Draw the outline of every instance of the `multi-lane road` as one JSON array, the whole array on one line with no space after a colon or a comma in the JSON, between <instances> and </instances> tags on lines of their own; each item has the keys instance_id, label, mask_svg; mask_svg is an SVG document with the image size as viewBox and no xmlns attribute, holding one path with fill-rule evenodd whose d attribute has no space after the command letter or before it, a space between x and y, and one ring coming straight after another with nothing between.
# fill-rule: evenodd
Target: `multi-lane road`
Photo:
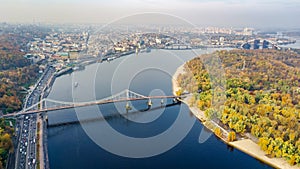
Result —
<instances>
[{"instance_id":1,"label":"multi-lane road","mask_svg":"<svg viewBox=\"0 0 300 169\"><path fill-rule=\"evenodd\" d=\"M39 115L32 114L30 115L24 115L17 117L16 126L16 137L17 144L15 152L15 169L33 169L37 168L37 144L38 140L37 135L38 130L37 123L37 119ZM24 109L25 109L39 102L43 94L45 88L48 83L50 78L54 73L55 69L51 67L48 67L37 83L34 88L28 96L25 101L24 105ZM39 107L37 106L32 109L36 109ZM39 145L42 146L44 145Z\"/></svg>"},{"instance_id":2,"label":"multi-lane road","mask_svg":"<svg viewBox=\"0 0 300 169\"><path fill-rule=\"evenodd\" d=\"M15 168L24 168L33 169L35 168L36 160L36 132L37 128L36 121L36 115L26 115L28 116L23 116L18 118L17 126L17 135L19 136L17 149L16 150L16 156L17 154Z\"/></svg>"}]
</instances>

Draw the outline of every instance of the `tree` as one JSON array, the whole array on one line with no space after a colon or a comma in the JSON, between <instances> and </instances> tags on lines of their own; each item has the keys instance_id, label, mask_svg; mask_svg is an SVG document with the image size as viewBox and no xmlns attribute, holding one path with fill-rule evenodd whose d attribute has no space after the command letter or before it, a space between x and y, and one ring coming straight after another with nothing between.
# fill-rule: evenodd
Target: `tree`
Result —
<instances>
[{"instance_id":1,"label":"tree","mask_svg":"<svg viewBox=\"0 0 300 169\"><path fill-rule=\"evenodd\" d=\"M268 138L264 137L260 138L259 137L259 141L258 144L261 148L263 151L267 151L269 143L269 142Z\"/></svg>"},{"instance_id":2,"label":"tree","mask_svg":"<svg viewBox=\"0 0 300 169\"><path fill-rule=\"evenodd\" d=\"M236 140L236 133L233 131L232 131L228 133L228 141L231 142Z\"/></svg>"},{"instance_id":3,"label":"tree","mask_svg":"<svg viewBox=\"0 0 300 169\"><path fill-rule=\"evenodd\" d=\"M216 136L221 137L222 137L222 133L220 128L218 127L216 128L215 128L214 132Z\"/></svg>"},{"instance_id":4,"label":"tree","mask_svg":"<svg viewBox=\"0 0 300 169\"><path fill-rule=\"evenodd\" d=\"M233 128L234 128L237 133L244 133L246 129L246 125L245 125L243 120L239 120L234 126Z\"/></svg>"},{"instance_id":5,"label":"tree","mask_svg":"<svg viewBox=\"0 0 300 169\"><path fill-rule=\"evenodd\" d=\"M205 113L205 116L209 119L219 118L219 113L217 112L218 111L212 108L208 108L210 109L206 109L204 113Z\"/></svg>"},{"instance_id":6,"label":"tree","mask_svg":"<svg viewBox=\"0 0 300 169\"><path fill-rule=\"evenodd\" d=\"M176 91L176 96L181 96L182 92L182 89L180 89Z\"/></svg>"}]
</instances>

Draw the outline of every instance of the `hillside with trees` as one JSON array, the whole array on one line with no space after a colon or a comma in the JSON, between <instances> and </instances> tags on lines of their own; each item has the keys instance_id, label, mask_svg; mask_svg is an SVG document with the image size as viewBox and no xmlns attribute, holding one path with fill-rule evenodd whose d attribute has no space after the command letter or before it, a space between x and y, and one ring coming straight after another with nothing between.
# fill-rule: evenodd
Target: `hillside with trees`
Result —
<instances>
[{"instance_id":1,"label":"hillside with trees","mask_svg":"<svg viewBox=\"0 0 300 169\"><path fill-rule=\"evenodd\" d=\"M23 57L25 53L21 51L21 46L24 42L23 38L16 35L8 34L4 34L0 36L0 111L5 114L18 110L22 107L22 100L24 97L25 89L29 87L37 78L38 74L38 68L36 65L32 65L29 60Z\"/></svg>"},{"instance_id":2,"label":"hillside with trees","mask_svg":"<svg viewBox=\"0 0 300 169\"><path fill-rule=\"evenodd\" d=\"M259 146L269 157L283 157L292 165L300 164L300 96L300 55L292 51L258 50L233 50L229 51L218 51L209 55L203 55L192 60L186 63L185 68L186 73L182 74L178 76L178 84L184 89L194 94L189 103L204 111L207 117L223 124L236 134L243 136L250 133L257 138ZM210 65L217 65L222 64L222 69L211 69ZM225 78L218 79L216 75L224 74ZM220 102L223 91L225 99L224 102ZM213 56L218 56L216 60L211 59ZM218 135L221 131L215 131ZM179 94L184 91L178 91ZM224 83L224 85L218 85Z\"/></svg>"}]
</instances>

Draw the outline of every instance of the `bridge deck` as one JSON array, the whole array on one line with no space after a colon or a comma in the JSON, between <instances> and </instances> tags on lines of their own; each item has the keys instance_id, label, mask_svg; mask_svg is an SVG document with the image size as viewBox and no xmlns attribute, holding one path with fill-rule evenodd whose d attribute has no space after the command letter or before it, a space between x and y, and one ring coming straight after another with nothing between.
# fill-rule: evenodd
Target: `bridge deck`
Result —
<instances>
[{"instance_id":1,"label":"bridge deck","mask_svg":"<svg viewBox=\"0 0 300 169\"><path fill-rule=\"evenodd\" d=\"M133 101L142 100L157 99L176 98L180 98L177 96L142 96L144 97L132 98L128 98L110 99L105 99L88 102L82 103L70 103L69 105L53 107L51 108L46 108L38 109L34 110L24 111L19 112L5 115L2 116L5 117L10 117L14 116L30 114L37 113L45 112L50 111L60 110L73 108L78 107L83 107L95 105L107 104L111 103L120 102ZM42 104L41 102L38 104Z\"/></svg>"}]
</instances>

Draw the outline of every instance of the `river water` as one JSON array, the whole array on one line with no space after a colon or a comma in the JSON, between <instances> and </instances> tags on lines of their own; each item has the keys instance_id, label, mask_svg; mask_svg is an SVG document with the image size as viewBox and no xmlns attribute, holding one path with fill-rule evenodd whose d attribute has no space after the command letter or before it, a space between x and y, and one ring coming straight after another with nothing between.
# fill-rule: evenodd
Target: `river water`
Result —
<instances>
[{"instance_id":1,"label":"river water","mask_svg":"<svg viewBox=\"0 0 300 169\"><path fill-rule=\"evenodd\" d=\"M296 41L296 43L285 45L281 45L282 47L291 48L300 49L300 37L293 37Z\"/></svg>"},{"instance_id":2,"label":"river water","mask_svg":"<svg viewBox=\"0 0 300 169\"><path fill-rule=\"evenodd\" d=\"M128 168L132 169L145 168L237 168L247 169L270 168L266 165L240 151L228 146L207 131L203 126L190 112L187 106L183 104L172 105L172 99L164 99L163 105L171 105L166 107L161 105L161 99L152 99L153 104L151 110L132 113L136 110L147 110L147 100L130 102L132 110L126 112L125 107L126 103L109 104L49 112L48 119L50 124L90 119L97 116L98 120L53 127L48 127L48 145L50 168L55 169L91 169ZM207 49L209 50L181 51L153 50L149 53L134 54L108 62L98 63L87 66L84 70L61 76L54 82L49 98L62 101L73 101L77 102L97 100L110 96L127 89L146 96L151 95L172 95L172 76L177 67L199 54L210 52L216 49ZM103 116L107 117L119 113L124 115L112 116L103 120ZM207 136L204 140L199 137L201 133ZM78 86L73 86L76 81Z\"/></svg>"}]
</instances>

